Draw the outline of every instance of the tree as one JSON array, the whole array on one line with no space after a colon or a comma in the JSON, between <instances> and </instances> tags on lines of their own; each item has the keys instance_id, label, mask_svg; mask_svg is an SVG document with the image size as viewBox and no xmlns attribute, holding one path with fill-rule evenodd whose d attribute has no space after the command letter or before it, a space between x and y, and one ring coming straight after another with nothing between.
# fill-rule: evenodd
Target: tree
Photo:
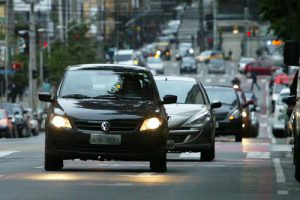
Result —
<instances>
[{"instance_id":1,"label":"tree","mask_svg":"<svg viewBox=\"0 0 300 200\"><path fill-rule=\"evenodd\" d=\"M96 55L96 47L92 44L97 44L92 38L87 36L88 28L87 26L82 26L73 29L69 34L68 46L65 46L65 44L57 43L53 44L53 50L48 58L46 62L50 73L50 79L52 83L57 83L61 77L64 71L68 66L72 65L88 63L92 63L101 62L101 60L97 60Z\"/></svg>"},{"instance_id":2,"label":"tree","mask_svg":"<svg viewBox=\"0 0 300 200\"><path fill-rule=\"evenodd\" d=\"M260 9L262 17L263 20L270 21L270 28L272 31L273 29L276 36L284 40L289 40L291 39L300 41L300 23L299 25L300 17L300 1L298 0L289 0L285 1L279 0L262 0L258 2L260 3Z\"/></svg>"}]
</instances>

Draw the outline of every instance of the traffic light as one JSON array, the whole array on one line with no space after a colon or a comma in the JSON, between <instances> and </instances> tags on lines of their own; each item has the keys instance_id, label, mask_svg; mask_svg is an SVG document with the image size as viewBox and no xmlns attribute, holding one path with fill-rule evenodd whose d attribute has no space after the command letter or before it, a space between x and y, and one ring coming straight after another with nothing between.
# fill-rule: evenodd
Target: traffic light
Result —
<instances>
[{"instance_id":1,"label":"traffic light","mask_svg":"<svg viewBox=\"0 0 300 200\"><path fill-rule=\"evenodd\" d=\"M252 35L251 31L247 31L247 36L249 39Z\"/></svg>"},{"instance_id":2,"label":"traffic light","mask_svg":"<svg viewBox=\"0 0 300 200\"><path fill-rule=\"evenodd\" d=\"M18 71L22 69L23 69L23 63L16 63L18 62L12 64L12 68L14 71Z\"/></svg>"},{"instance_id":3,"label":"traffic light","mask_svg":"<svg viewBox=\"0 0 300 200\"><path fill-rule=\"evenodd\" d=\"M213 22L211 21L206 21L206 30L211 31L213 28Z\"/></svg>"}]
</instances>

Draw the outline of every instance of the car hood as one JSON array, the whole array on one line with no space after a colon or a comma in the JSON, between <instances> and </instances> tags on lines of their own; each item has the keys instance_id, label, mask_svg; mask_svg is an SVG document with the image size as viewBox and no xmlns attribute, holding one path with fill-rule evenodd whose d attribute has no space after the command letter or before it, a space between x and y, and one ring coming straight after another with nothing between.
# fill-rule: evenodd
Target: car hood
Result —
<instances>
[{"instance_id":1,"label":"car hood","mask_svg":"<svg viewBox=\"0 0 300 200\"><path fill-rule=\"evenodd\" d=\"M165 106L166 110L169 117L169 119L168 124L169 128L173 128L183 124L184 123L189 119L195 115L200 112L209 112L209 107L204 105L194 104L168 104L166 105Z\"/></svg>"},{"instance_id":2,"label":"car hood","mask_svg":"<svg viewBox=\"0 0 300 200\"><path fill-rule=\"evenodd\" d=\"M217 116L220 115L226 115L226 116L231 112L236 109L236 106L229 105L223 104L222 105L220 108L215 109L215 113Z\"/></svg>"},{"instance_id":3,"label":"car hood","mask_svg":"<svg viewBox=\"0 0 300 200\"><path fill-rule=\"evenodd\" d=\"M81 100L75 99L58 99L56 104L54 108L54 113L62 115L66 114L66 115L71 118L85 120L83 119L93 120L106 119L104 120L117 119L141 119L148 115L155 112L158 108L158 105L151 101L133 100L116 100L108 99L110 100L89 99Z\"/></svg>"}]
</instances>

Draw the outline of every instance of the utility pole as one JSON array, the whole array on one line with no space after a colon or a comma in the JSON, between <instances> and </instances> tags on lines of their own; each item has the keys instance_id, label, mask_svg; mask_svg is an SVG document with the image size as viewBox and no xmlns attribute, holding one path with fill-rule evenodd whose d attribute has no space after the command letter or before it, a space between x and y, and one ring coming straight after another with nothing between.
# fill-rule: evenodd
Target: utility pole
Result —
<instances>
[{"instance_id":1,"label":"utility pole","mask_svg":"<svg viewBox=\"0 0 300 200\"><path fill-rule=\"evenodd\" d=\"M69 9L70 4L69 0L65 0L65 27L64 25L65 40L66 46L68 46L68 33L69 17L69 11L70 7Z\"/></svg>"},{"instance_id":2,"label":"utility pole","mask_svg":"<svg viewBox=\"0 0 300 200\"><path fill-rule=\"evenodd\" d=\"M199 47L200 52L204 51L205 49L205 42L204 25L204 13L203 4L203 0L199 0L198 11L199 9L199 33L201 33L197 36L200 36L199 42L200 48Z\"/></svg>"},{"instance_id":3,"label":"utility pole","mask_svg":"<svg viewBox=\"0 0 300 200\"><path fill-rule=\"evenodd\" d=\"M218 29L217 25L218 9L218 0L213 0L213 43L214 49L218 49L219 42L218 39Z\"/></svg>"},{"instance_id":4,"label":"utility pole","mask_svg":"<svg viewBox=\"0 0 300 200\"><path fill-rule=\"evenodd\" d=\"M59 26L58 24L59 34L60 42L62 42L63 44L64 40L64 33L63 18L63 9L62 0L58 0L58 20Z\"/></svg>"},{"instance_id":5,"label":"utility pole","mask_svg":"<svg viewBox=\"0 0 300 200\"><path fill-rule=\"evenodd\" d=\"M96 34L97 44L98 42L97 47L97 58L100 58L102 55L101 49L102 51L101 44L101 39L103 42L103 38L101 36L102 31L101 27L102 15L103 10L101 4L101 0L97 0L97 12L98 10L97 19L97 32Z\"/></svg>"},{"instance_id":6,"label":"utility pole","mask_svg":"<svg viewBox=\"0 0 300 200\"><path fill-rule=\"evenodd\" d=\"M29 34L30 42L29 47L30 51L29 68L28 72L29 82L29 103L30 109L31 107L34 112L36 110L36 106L37 88L37 82L34 78L33 80L33 71L35 71L37 70L36 61L36 35L35 16L35 10L34 12L35 3L39 2L36 0L30 0L30 21Z\"/></svg>"},{"instance_id":7,"label":"utility pole","mask_svg":"<svg viewBox=\"0 0 300 200\"><path fill-rule=\"evenodd\" d=\"M82 6L82 2L81 1L83 0L77 0L77 13L76 11L77 15L77 17L76 17L78 25L80 22L81 24L81 16Z\"/></svg>"},{"instance_id":8,"label":"utility pole","mask_svg":"<svg viewBox=\"0 0 300 200\"><path fill-rule=\"evenodd\" d=\"M245 40L244 47L244 52L246 56L249 56L249 39L247 34L249 33L247 33L249 30L249 21L248 23L249 10L247 6L244 9L244 21L245 19L244 26L244 36Z\"/></svg>"},{"instance_id":9,"label":"utility pole","mask_svg":"<svg viewBox=\"0 0 300 200\"><path fill-rule=\"evenodd\" d=\"M9 16L10 10L9 12L10 7L9 4L9 0L6 0L6 13L5 11L6 19L6 39L5 37L6 43L5 60L5 100L8 101L8 67L10 64L9 47Z\"/></svg>"},{"instance_id":10,"label":"utility pole","mask_svg":"<svg viewBox=\"0 0 300 200\"><path fill-rule=\"evenodd\" d=\"M46 32L47 30L46 34L47 32L47 43L48 47L47 45L48 56L49 56L51 51L50 36L50 11L51 9L50 0L47 0L47 24L46 28L47 26Z\"/></svg>"}]
</instances>

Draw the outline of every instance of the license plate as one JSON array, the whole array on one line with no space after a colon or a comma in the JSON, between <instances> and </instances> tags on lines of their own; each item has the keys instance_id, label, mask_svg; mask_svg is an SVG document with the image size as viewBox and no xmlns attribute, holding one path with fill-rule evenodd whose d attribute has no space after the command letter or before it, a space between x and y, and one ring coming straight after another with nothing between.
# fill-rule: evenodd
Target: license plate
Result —
<instances>
[{"instance_id":1,"label":"license plate","mask_svg":"<svg viewBox=\"0 0 300 200\"><path fill-rule=\"evenodd\" d=\"M174 140L167 140L167 149L175 149L175 144Z\"/></svg>"},{"instance_id":2,"label":"license plate","mask_svg":"<svg viewBox=\"0 0 300 200\"><path fill-rule=\"evenodd\" d=\"M117 145L121 144L121 135L113 135L97 134L91 134L90 137L90 144L98 144L113 145Z\"/></svg>"}]
</instances>

